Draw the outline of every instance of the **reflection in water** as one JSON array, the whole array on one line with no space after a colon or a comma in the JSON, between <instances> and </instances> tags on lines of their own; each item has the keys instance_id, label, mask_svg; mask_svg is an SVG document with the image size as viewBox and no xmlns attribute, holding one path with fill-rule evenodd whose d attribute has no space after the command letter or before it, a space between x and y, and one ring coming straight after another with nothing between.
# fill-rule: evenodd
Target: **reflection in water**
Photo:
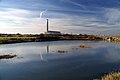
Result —
<instances>
[{"instance_id":1,"label":"reflection in water","mask_svg":"<svg viewBox=\"0 0 120 80\"><path fill-rule=\"evenodd\" d=\"M19 59L15 58L8 60L1 60L0 63L0 75L3 80L92 80L97 78L102 75L105 71L106 73L117 69L117 71L120 67L120 57L119 59L120 53L120 45L104 42L84 41L57 41L53 42L44 42L28 43L10 44L4 45L0 45L0 53L15 53L19 56L24 58ZM59 50L64 50L69 52L66 54L57 54L57 52L49 52L52 51L56 51ZM81 44L93 47L92 48L88 48L82 49L81 48L76 50L80 45ZM50 51L49 49L50 47Z\"/></svg>"},{"instance_id":2,"label":"reflection in water","mask_svg":"<svg viewBox=\"0 0 120 80\"><path fill-rule=\"evenodd\" d=\"M40 55L41 61L47 61L47 60L43 58L43 53L40 52ZM49 45L47 45L46 53L49 53Z\"/></svg>"},{"instance_id":3,"label":"reflection in water","mask_svg":"<svg viewBox=\"0 0 120 80\"><path fill-rule=\"evenodd\" d=\"M40 52L40 57L43 62L43 57L41 53Z\"/></svg>"},{"instance_id":4,"label":"reflection in water","mask_svg":"<svg viewBox=\"0 0 120 80\"><path fill-rule=\"evenodd\" d=\"M41 61L46 61L48 60L44 59L43 54L41 51L40 54ZM47 53L49 53L49 45L47 45L46 52Z\"/></svg>"},{"instance_id":5,"label":"reflection in water","mask_svg":"<svg viewBox=\"0 0 120 80\"><path fill-rule=\"evenodd\" d=\"M47 45L47 53L49 53L49 45Z\"/></svg>"}]
</instances>

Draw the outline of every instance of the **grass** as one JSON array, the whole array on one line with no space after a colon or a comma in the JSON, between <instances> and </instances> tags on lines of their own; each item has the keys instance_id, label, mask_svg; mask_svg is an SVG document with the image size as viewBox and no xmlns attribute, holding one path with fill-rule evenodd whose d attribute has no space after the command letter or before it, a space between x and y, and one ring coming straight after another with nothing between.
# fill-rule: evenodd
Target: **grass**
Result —
<instances>
[{"instance_id":1,"label":"grass","mask_svg":"<svg viewBox=\"0 0 120 80\"><path fill-rule=\"evenodd\" d=\"M36 37L0 37L0 43L3 44L12 43L25 42L30 42L34 41L35 42L36 41Z\"/></svg>"},{"instance_id":2,"label":"grass","mask_svg":"<svg viewBox=\"0 0 120 80\"><path fill-rule=\"evenodd\" d=\"M105 74L102 78L101 76L101 79L95 79L98 80L120 80L120 72L113 72L115 73L110 73L106 75Z\"/></svg>"},{"instance_id":3,"label":"grass","mask_svg":"<svg viewBox=\"0 0 120 80\"><path fill-rule=\"evenodd\" d=\"M11 39L15 39L13 38L20 39L26 39L35 38L37 37L0 37L0 40Z\"/></svg>"},{"instance_id":4,"label":"grass","mask_svg":"<svg viewBox=\"0 0 120 80\"><path fill-rule=\"evenodd\" d=\"M63 40L101 40L103 39L93 35L68 35L67 34L61 35L54 35L50 34L50 35L43 34L37 35L38 34L34 35L28 34L27 35L17 34L1 34L0 37L0 44L5 44L14 43L29 42L33 42L48 41Z\"/></svg>"}]
</instances>

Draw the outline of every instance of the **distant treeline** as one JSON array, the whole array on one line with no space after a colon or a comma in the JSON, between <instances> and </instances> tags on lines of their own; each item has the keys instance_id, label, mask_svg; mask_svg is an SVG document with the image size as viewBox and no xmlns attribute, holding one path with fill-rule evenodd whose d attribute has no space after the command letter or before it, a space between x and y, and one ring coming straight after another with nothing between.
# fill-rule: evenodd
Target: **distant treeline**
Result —
<instances>
[{"instance_id":1,"label":"distant treeline","mask_svg":"<svg viewBox=\"0 0 120 80\"><path fill-rule=\"evenodd\" d=\"M48 41L63 40L101 40L103 39L99 37L94 35L81 34L77 35L69 34L62 34L58 35L54 34L22 34L16 33L18 34L0 34L0 43L3 44L13 43L28 42L33 42Z\"/></svg>"},{"instance_id":2,"label":"distant treeline","mask_svg":"<svg viewBox=\"0 0 120 80\"><path fill-rule=\"evenodd\" d=\"M43 34L22 34L18 33L16 34L0 34L0 37L36 37L41 35Z\"/></svg>"}]
</instances>

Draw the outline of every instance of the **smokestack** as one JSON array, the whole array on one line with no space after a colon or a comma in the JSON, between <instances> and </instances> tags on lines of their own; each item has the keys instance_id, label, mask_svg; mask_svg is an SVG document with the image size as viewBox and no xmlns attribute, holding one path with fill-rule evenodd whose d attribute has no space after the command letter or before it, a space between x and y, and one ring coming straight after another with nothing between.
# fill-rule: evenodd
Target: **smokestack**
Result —
<instances>
[{"instance_id":1,"label":"smokestack","mask_svg":"<svg viewBox=\"0 0 120 80\"><path fill-rule=\"evenodd\" d=\"M47 33L49 31L48 28L49 27L48 24L48 18L47 21Z\"/></svg>"}]
</instances>

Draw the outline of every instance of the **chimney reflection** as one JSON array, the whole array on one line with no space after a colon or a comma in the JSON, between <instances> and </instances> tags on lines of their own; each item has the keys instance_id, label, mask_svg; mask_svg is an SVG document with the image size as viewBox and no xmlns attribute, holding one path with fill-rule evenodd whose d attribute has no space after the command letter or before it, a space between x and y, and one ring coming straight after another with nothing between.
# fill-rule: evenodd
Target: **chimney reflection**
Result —
<instances>
[{"instance_id":1,"label":"chimney reflection","mask_svg":"<svg viewBox=\"0 0 120 80\"><path fill-rule=\"evenodd\" d=\"M40 57L41 61L46 61L48 60L44 59L43 55L40 51ZM47 45L46 48L46 53L49 53L49 45Z\"/></svg>"},{"instance_id":2,"label":"chimney reflection","mask_svg":"<svg viewBox=\"0 0 120 80\"><path fill-rule=\"evenodd\" d=\"M47 51L45 52L49 53L49 45L47 45Z\"/></svg>"}]
</instances>

